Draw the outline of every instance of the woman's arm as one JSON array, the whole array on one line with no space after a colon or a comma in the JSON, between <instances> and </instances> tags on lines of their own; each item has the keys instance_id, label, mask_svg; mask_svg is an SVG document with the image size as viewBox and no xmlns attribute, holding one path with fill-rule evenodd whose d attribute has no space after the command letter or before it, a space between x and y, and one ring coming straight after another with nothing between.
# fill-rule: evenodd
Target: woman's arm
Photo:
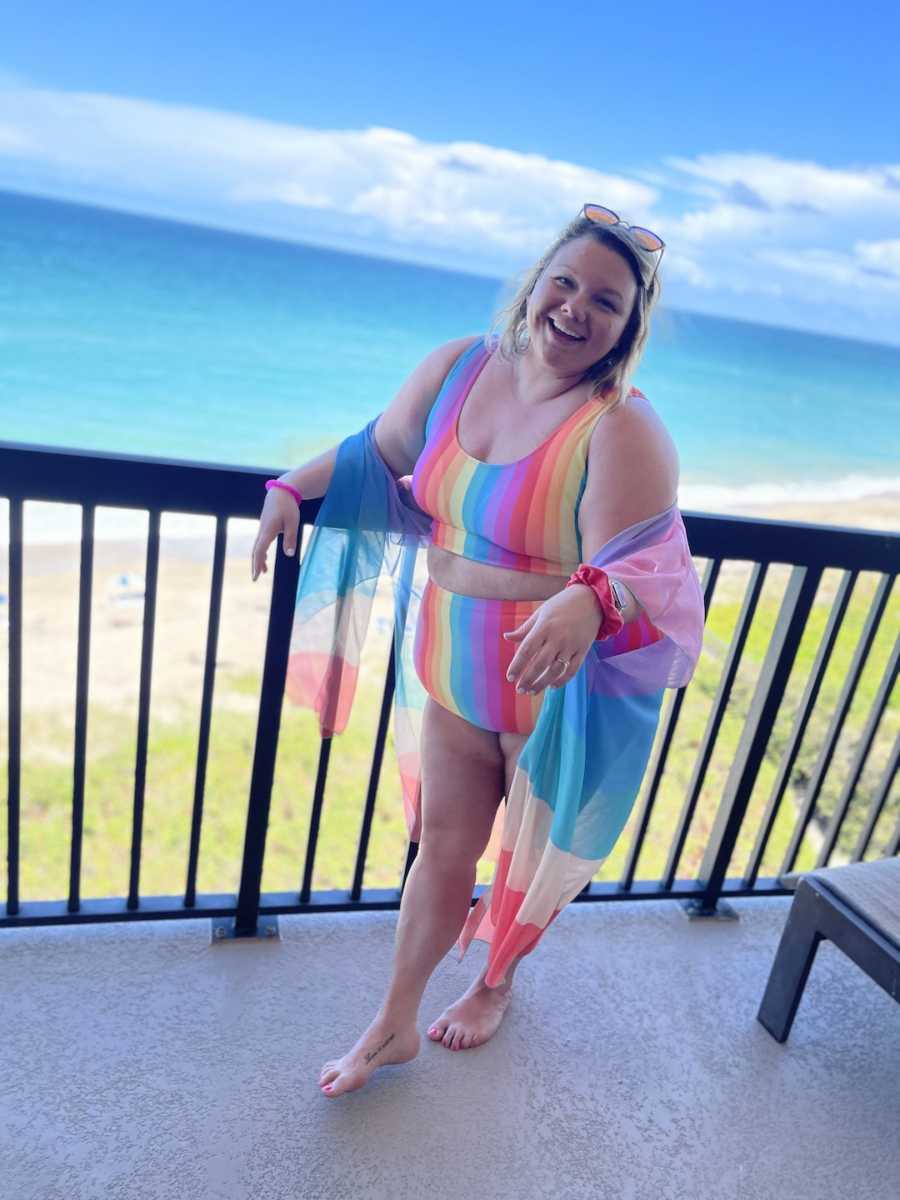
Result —
<instances>
[{"instance_id":1,"label":"woman's arm","mask_svg":"<svg viewBox=\"0 0 900 1200\"><path fill-rule=\"evenodd\" d=\"M394 472L401 476L410 473L424 445L426 420L442 383L454 361L476 338L468 337L445 343L429 354L412 372L378 420L375 430L376 441L383 457ZM331 479L338 449L337 444L315 458L282 474L279 478L301 492L304 498L315 499L325 495Z\"/></svg>"},{"instance_id":2,"label":"woman's arm","mask_svg":"<svg viewBox=\"0 0 900 1200\"><path fill-rule=\"evenodd\" d=\"M679 475L678 455L673 442L661 420L644 399L632 399L597 422L590 442L587 479L579 510L579 527L584 561L589 562L606 542L631 525L657 515L676 501ZM628 588L619 581L618 586L626 594L627 602L622 614L626 623L639 615L640 606ZM573 587L568 591L587 595L590 589Z\"/></svg>"},{"instance_id":3,"label":"woman's arm","mask_svg":"<svg viewBox=\"0 0 900 1200\"><path fill-rule=\"evenodd\" d=\"M404 383L389 406L380 416L374 430L375 439L382 456L397 478L410 474L424 447L426 421L443 382L457 358L477 339L473 336L447 342L430 353L416 368Z\"/></svg>"},{"instance_id":4,"label":"woman's arm","mask_svg":"<svg viewBox=\"0 0 900 1200\"><path fill-rule=\"evenodd\" d=\"M417 366L377 421L375 435L379 450L392 471L399 477L410 473L424 446L426 420L444 379L456 359L477 338L467 337L448 342L434 350ZM258 532L251 553L251 574L253 581L268 570L266 560L268 548L279 534L283 534L283 551L290 556L296 550L299 521L298 509L294 498L282 489L273 488L265 495ZM304 498L319 498L325 495L332 477L338 449L336 445L315 458L282 474L279 478L299 491Z\"/></svg>"},{"instance_id":5,"label":"woman's arm","mask_svg":"<svg viewBox=\"0 0 900 1200\"><path fill-rule=\"evenodd\" d=\"M630 403L600 419L592 435L588 457L588 474L579 510L579 525L584 563L589 563L606 543L623 530L668 508L676 500L678 479L678 456L665 428L644 400ZM587 585L572 585L549 598L517 629L503 636L519 644L507 675L522 692L538 692L548 686L562 687L574 677L595 639L602 614L595 592ZM627 586L617 581L628 599L621 615L627 623L639 615L641 607Z\"/></svg>"}]
</instances>

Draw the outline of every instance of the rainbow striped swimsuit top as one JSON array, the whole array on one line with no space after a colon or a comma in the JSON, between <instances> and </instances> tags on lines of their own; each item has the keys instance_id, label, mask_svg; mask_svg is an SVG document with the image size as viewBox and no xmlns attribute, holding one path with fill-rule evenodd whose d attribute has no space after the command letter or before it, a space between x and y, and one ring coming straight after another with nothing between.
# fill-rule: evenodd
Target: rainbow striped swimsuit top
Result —
<instances>
[{"instance_id":1,"label":"rainbow striped swimsuit top","mask_svg":"<svg viewBox=\"0 0 900 1200\"><path fill-rule=\"evenodd\" d=\"M537 449L522 459L506 464L485 463L468 455L458 440L458 423L463 404L492 351L481 338L462 354L446 377L426 422L426 443L413 472L412 491L417 504L433 518L432 539L435 545L470 559L512 569L563 576L574 572L582 561L577 512L584 488L590 436L604 409L604 401L591 398L567 418Z\"/></svg>"}]
</instances>

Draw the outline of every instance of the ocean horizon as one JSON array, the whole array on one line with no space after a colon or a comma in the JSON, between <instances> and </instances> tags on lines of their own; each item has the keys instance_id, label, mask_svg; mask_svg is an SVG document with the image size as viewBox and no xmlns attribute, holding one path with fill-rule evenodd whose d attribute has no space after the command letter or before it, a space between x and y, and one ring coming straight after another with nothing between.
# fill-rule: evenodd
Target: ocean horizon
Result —
<instances>
[{"instance_id":1,"label":"ocean horizon","mask_svg":"<svg viewBox=\"0 0 900 1200\"><path fill-rule=\"evenodd\" d=\"M385 407L410 371L435 346L452 338L488 330L512 283L461 272L14 193L0 192L0 435L4 441L284 470L354 433ZM680 504L686 509L713 511L800 501L835 504L900 493L900 348L667 308L663 303L634 383L648 395L674 437L681 459Z\"/></svg>"}]
</instances>

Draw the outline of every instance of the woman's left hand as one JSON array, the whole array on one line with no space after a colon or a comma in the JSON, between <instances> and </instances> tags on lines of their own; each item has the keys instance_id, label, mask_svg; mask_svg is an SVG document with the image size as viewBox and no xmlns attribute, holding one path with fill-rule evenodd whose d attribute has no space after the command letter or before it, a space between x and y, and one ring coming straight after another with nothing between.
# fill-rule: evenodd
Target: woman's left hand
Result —
<instances>
[{"instance_id":1,"label":"woman's left hand","mask_svg":"<svg viewBox=\"0 0 900 1200\"><path fill-rule=\"evenodd\" d=\"M574 585L564 589L544 602L516 629L503 634L506 640L520 642L506 677L516 684L519 692L540 692L547 686L562 687L574 677L596 637L600 620L599 606L593 591L585 585Z\"/></svg>"}]
</instances>

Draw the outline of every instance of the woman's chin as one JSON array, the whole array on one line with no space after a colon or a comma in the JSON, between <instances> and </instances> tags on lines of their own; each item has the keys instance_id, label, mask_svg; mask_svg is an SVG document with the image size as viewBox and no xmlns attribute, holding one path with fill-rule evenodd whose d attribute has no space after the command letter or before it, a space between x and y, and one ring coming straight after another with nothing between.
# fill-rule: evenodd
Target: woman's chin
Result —
<instances>
[{"instance_id":1,"label":"woman's chin","mask_svg":"<svg viewBox=\"0 0 900 1200\"><path fill-rule=\"evenodd\" d=\"M580 374L587 370L595 361L585 350L584 346L576 342L569 344L561 343L549 329L544 331L540 339L534 344L538 350L540 359L548 365L557 369L562 367L567 373Z\"/></svg>"}]
</instances>

